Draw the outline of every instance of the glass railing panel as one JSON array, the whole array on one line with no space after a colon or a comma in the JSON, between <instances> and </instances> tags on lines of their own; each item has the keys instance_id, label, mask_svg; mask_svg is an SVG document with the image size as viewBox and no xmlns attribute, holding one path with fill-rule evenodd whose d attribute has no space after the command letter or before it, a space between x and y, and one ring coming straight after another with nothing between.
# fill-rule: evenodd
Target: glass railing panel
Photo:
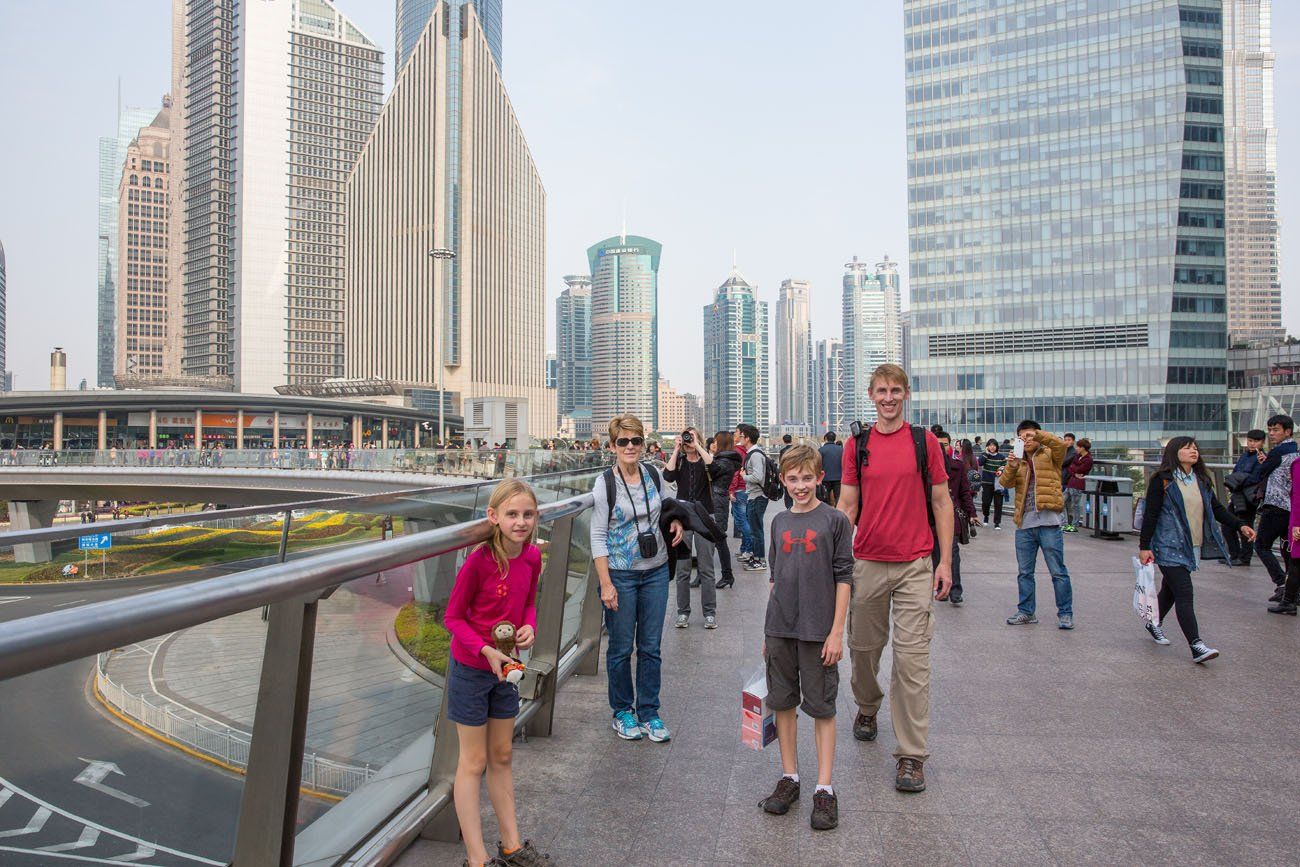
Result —
<instances>
[{"instance_id":1,"label":"glass railing panel","mask_svg":"<svg viewBox=\"0 0 1300 867\"><path fill-rule=\"evenodd\" d=\"M563 623L561 635L561 657L577 642L581 619L582 607L589 588L589 581L594 580L590 544L590 530L591 510L586 510L574 519L569 547Z\"/></svg>"}]
</instances>

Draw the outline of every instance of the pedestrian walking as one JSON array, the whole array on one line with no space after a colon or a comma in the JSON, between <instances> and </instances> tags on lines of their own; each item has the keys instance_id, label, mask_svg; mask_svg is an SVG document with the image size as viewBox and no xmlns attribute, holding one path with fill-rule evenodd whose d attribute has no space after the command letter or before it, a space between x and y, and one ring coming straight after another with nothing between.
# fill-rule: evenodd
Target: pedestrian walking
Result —
<instances>
[{"instance_id":1,"label":"pedestrian walking","mask_svg":"<svg viewBox=\"0 0 1300 867\"><path fill-rule=\"evenodd\" d=\"M1003 485L1016 491L1015 513L1019 600L1017 613L1007 619L1007 625L1037 624L1035 574L1037 554L1041 550L1051 576L1057 608L1058 628L1072 631L1074 624L1070 576L1065 564L1063 539L1064 503L1061 482L1061 466L1065 452L1064 441L1043 429L1035 420L1025 420L1018 425L1017 436L1024 444L1024 458L1009 457L1002 476Z\"/></svg>"},{"instance_id":2,"label":"pedestrian walking","mask_svg":"<svg viewBox=\"0 0 1300 867\"><path fill-rule=\"evenodd\" d=\"M1075 533L1082 522L1086 499L1085 494L1085 478L1092 470L1094 462L1091 452L1091 441L1087 438L1080 438L1076 445L1076 452L1064 471L1066 486L1064 491L1066 516L1065 532Z\"/></svg>"},{"instance_id":3,"label":"pedestrian walking","mask_svg":"<svg viewBox=\"0 0 1300 867\"><path fill-rule=\"evenodd\" d=\"M943 451L934 435L907 423L902 412L910 394L909 378L902 367L887 363L874 369L867 391L877 410L877 422L864 429L855 423L854 438L844 451L841 495L838 508L854 522L854 575L849 634L854 699L859 709L852 728L858 741L875 741L878 732L877 715L884 697L878 681L881 653L892 632L893 667L890 687L891 717L897 743L895 788L903 792L919 792L925 789L924 765L928 752L930 663L934 600L947 599L951 584L951 551L954 521ZM936 567L932 561L937 533L940 561Z\"/></svg>"},{"instance_id":4,"label":"pedestrian walking","mask_svg":"<svg viewBox=\"0 0 1300 867\"><path fill-rule=\"evenodd\" d=\"M1293 460L1289 468L1291 480L1291 505L1288 534L1290 553L1288 565L1288 576L1283 588L1281 597L1274 606L1269 607L1268 612L1293 616L1297 616L1297 605L1300 600L1300 555L1300 460Z\"/></svg>"},{"instance_id":5,"label":"pedestrian walking","mask_svg":"<svg viewBox=\"0 0 1300 867\"><path fill-rule=\"evenodd\" d=\"M1203 545L1211 545L1227 561L1227 546L1216 521L1227 525L1249 541L1254 538L1254 530L1232 515L1216 498L1211 477L1201 457L1195 437L1175 435L1165 447L1160 467L1148 483L1139 546L1139 559L1144 564L1155 563L1162 573L1163 581L1158 595L1160 624L1172 607L1175 611L1196 663L1204 663L1218 656L1219 652L1202 642L1194 609L1192 572L1197 571ZM1148 623L1146 629L1157 644L1168 645L1161 625Z\"/></svg>"},{"instance_id":6,"label":"pedestrian walking","mask_svg":"<svg viewBox=\"0 0 1300 867\"><path fill-rule=\"evenodd\" d=\"M837 435L833 430L825 434L823 438L824 442L819 451L821 456L824 475L822 486L826 502L833 507L837 506L841 487L843 455L843 445L837 441Z\"/></svg>"},{"instance_id":7,"label":"pedestrian walking","mask_svg":"<svg viewBox=\"0 0 1300 867\"><path fill-rule=\"evenodd\" d=\"M818 770L810 824L814 830L830 830L838 825L838 801L832 783L836 736L835 720L845 625L853 587L853 525L844 514L819 501L815 495L822 480L821 456L812 446L798 445L783 452L779 465L782 482L794 505L773 518L770 550L771 586L765 616L763 653L767 685L767 704L775 713L782 774L772 794L759 803L766 813L784 815L800 795L797 743L797 708L813 718Z\"/></svg>"},{"instance_id":8,"label":"pedestrian walking","mask_svg":"<svg viewBox=\"0 0 1300 867\"><path fill-rule=\"evenodd\" d=\"M502 667L514 661L496 646L493 633L502 622L513 626L516 647L527 650L535 641L537 587L543 560L533 540L539 514L534 491L523 481L511 480L496 485L489 500L487 516L493 535L469 555L459 571L446 608L444 622L452 637L447 686L447 718L456 724L459 747L453 797L468 865L541 865L551 862L526 839L522 839L517 826L512 767L512 746L520 699L517 685L507 682ZM484 776L501 837L494 859L487 851L482 832L480 790Z\"/></svg>"},{"instance_id":9,"label":"pedestrian walking","mask_svg":"<svg viewBox=\"0 0 1300 867\"><path fill-rule=\"evenodd\" d=\"M684 528L680 522L671 523L671 538L665 539L659 525L662 506L662 482L654 465L641 463L645 448L645 430L641 421L628 413L613 418L608 427L609 443L616 464L597 477L593 488L594 506L590 529L591 551L598 578L608 635L606 668L613 729L622 740L639 740L644 736L655 742L670 741L670 731L660 715L661 641L669 588L668 546L681 544ZM631 657L635 649L637 658L635 688L633 682Z\"/></svg>"},{"instance_id":10,"label":"pedestrian walking","mask_svg":"<svg viewBox=\"0 0 1300 867\"><path fill-rule=\"evenodd\" d=\"M1270 447L1267 453L1259 453L1256 459L1260 462L1258 478L1263 487L1263 497L1258 509L1259 525L1254 545L1255 552L1265 567L1276 588L1269 601L1275 602L1281 599L1289 563L1289 547L1283 548L1283 563L1279 562L1272 549L1277 542L1286 538L1290 519L1290 475L1282 466L1295 460L1297 445L1293 438L1294 422L1290 416L1279 414L1269 418L1266 427Z\"/></svg>"},{"instance_id":11,"label":"pedestrian walking","mask_svg":"<svg viewBox=\"0 0 1300 867\"><path fill-rule=\"evenodd\" d=\"M1261 478L1262 466L1259 456L1264 450L1266 435L1263 430L1253 429L1246 433L1246 446L1242 455L1237 459L1233 470L1225 480L1225 486L1230 493L1228 508L1239 520L1253 527L1263 494ZM1254 545L1242 545L1235 534L1225 533L1233 565L1249 566Z\"/></svg>"},{"instance_id":12,"label":"pedestrian walking","mask_svg":"<svg viewBox=\"0 0 1300 867\"><path fill-rule=\"evenodd\" d=\"M766 571L764 518L769 501L764 489L767 463L770 459L757 444L760 436L758 428L751 424L743 423L735 427L736 444L746 450L741 472L745 485L746 501L746 517L750 542L750 557L740 557L744 571Z\"/></svg>"},{"instance_id":13,"label":"pedestrian walking","mask_svg":"<svg viewBox=\"0 0 1300 867\"><path fill-rule=\"evenodd\" d=\"M1000 530L1003 508L1003 499L1000 488L999 480L1006 463L1006 455L1001 449L997 440L991 436L987 442L984 452L979 455L979 462L981 470L981 498L982 518L985 525L989 524L991 506L993 513L993 529Z\"/></svg>"},{"instance_id":14,"label":"pedestrian walking","mask_svg":"<svg viewBox=\"0 0 1300 867\"><path fill-rule=\"evenodd\" d=\"M966 526L968 533L971 525L979 522L974 506L972 489L964 460L951 456L951 436L942 430L937 439L944 452L948 478L947 483L950 497L954 506L954 530L950 554L952 581L948 601L955 606L961 605L964 600L960 568L960 540L963 535L962 524ZM935 538L935 547L932 559L937 566L941 559L937 532Z\"/></svg>"},{"instance_id":15,"label":"pedestrian walking","mask_svg":"<svg viewBox=\"0 0 1300 867\"><path fill-rule=\"evenodd\" d=\"M713 483L714 513L715 520L725 536L728 529L728 519L732 510L731 493L732 487L739 474L743 456L735 448L733 434L729 431L718 431L712 439L711 449L718 471ZM728 579L724 577L715 582L718 590L731 586L734 582L734 578Z\"/></svg>"}]
</instances>

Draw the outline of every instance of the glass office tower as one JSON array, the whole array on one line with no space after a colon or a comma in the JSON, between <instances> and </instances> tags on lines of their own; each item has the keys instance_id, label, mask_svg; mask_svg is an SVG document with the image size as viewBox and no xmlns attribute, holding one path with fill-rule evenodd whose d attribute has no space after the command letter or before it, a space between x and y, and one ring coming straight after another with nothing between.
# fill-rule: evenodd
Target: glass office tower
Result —
<instances>
[{"instance_id":1,"label":"glass office tower","mask_svg":"<svg viewBox=\"0 0 1300 867\"><path fill-rule=\"evenodd\" d=\"M716 289L713 302L703 307L704 337L704 417L706 430L731 430L741 423L754 424L766 435L769 422L769 369L768 304L758 299L757 287L747 282L734 266L727 279Z\"/></svg>"},{"instance_id":2,"label":"glass office tower","mask_svg":"<svg viewBox=\"0 0 1300 867\"><path fill-rule=\"evenodd\" d=\"M396 60L395 73L400 72L428 22L438 0L396 0ZM474 3L493 57L500 70L502 63L502 0L450 0L452 6L457 8L467 2Z\"/></svg>"},{"instance_id":3,"label":"glass office tower","mask_svg":"<svg viewBox=\"0 0 1300 867\"><path fill-rule=\"evenodd\" d=\"M915 381L914 422L942 424L953 433L1007 436L1021 418L1035 418L1049 429L1089 436L1100 446L1155 447L1175 433L1191 433L1218 447L1227 437L1222 28L1219 0L907 0L905 14L911 309L913 316L910 356Z\"/></svg>"},{"instance_id":4,"label":"glass office tower","mask_svg":"<svg viewBox=\"0 0 1300 867\"><path fill-rule=\"evenodd\" d=\"M590 323L591 333L591 412L593 433L604 440L607 423L618 414L630 413L638 417L650 432L658 429L658 383L657 324L658 272L662 250L661 243L644 237L625 234L605 239L587 250L591 277Z\"/></svg>"}]
</instances>

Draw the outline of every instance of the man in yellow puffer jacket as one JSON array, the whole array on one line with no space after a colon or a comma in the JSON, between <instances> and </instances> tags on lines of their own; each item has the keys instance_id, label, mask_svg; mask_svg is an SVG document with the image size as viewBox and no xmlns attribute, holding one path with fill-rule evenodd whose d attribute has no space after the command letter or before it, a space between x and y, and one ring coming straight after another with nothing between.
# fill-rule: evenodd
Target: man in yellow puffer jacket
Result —
<instances>
[{"instance_id":1,"label":"man in yellow puffer jacket","mask_svg":"<svg viewBox=\"0 0 1300 867\"><path fill-rule=\"evenodd\" d=\"M1038 553L1041 549L1052 580L1060 629L1073 629L1072 588L1064 560L1064 499L1060 475L1067 448L1062 439L1042 429L1036 421L1025 420L1018 426L1017 435L1024 443L1025 459L1009 458L1001 479L1003 486L1016 490L1015 511L1019 597L1018 612L1007 620L1008 625L1026 625L1038 623L1035 613L1035 570Z\"/></svg>"}]
</instances>

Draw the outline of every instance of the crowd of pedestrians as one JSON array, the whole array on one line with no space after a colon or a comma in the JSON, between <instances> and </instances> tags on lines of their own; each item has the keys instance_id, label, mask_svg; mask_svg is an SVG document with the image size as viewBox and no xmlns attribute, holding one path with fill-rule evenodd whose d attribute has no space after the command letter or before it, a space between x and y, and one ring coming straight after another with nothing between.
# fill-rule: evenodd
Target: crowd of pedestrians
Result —
<instances>
[{"instance_id":1,"label":"crowd of pedestrians","mask_svg":"<svg viewBox=\"0 0 1300 867\"><path fill-rule=\"evenodd\" d=\"M611 728L620 739L670 742L672 735L660 702L663 636L671 588L675 588L675 627L690 628L696 589L705 630L719 628L719 591L735 585L729 535L739 540L734 561L744 572L763 573L769 587L762 648L768 707L775 715L782 776L758 806L770 814L786 814L801 795L797 744L798 710L812 719L817 765L810 822L815 831L837 827L839 811L833 780L840 660L849 657L854 715L849 731L857 742L876 741L885 690L879 679L883 649L891 645L890 721L896 744L894 785L900 792L925 792L930 724L931 648L937 602L964 603L960 552L984 527L999 531L1008 508L1015 525L1016 609L1005 621L1014 628L1037 624L1037 563L1041 553L1052 587L1059 630L1076 628L1065 535L1095 521L1084 493L1095 464L1091 440L1045 430L1035 419L1022 420L1013 438L956 439L938 425L927 431L904 418L911 385L903 368L887 363L875 369L867 391L877 411L874 424L854 426L848 439L827 432L816 448L784 435L774 456L764 448L761 430L747 422L704 438L695 427L681 432L667 454L656 447L639 419L625 414L610 421L606 443L614 462L594 482L590 546L608 633L606 672ZM1221 502L1194 437L1173 437L1146 486L1136 558L1160 572L1157 618L1145 624L1151 640L1168 646L1163 620L1172 611L1198 665L1220 655L1202 637L1194 605L1193 577L1204 555L1243 567L1257 554L1275 586L1270 612L1295 615L1300 596L1300 469L1291 418L1278 415L1261 431L1253 431L1227 480L1227 503ZM507 607L522 627L516 647L533 642L531 606L541 562L530 552L537 502L521 481L493 496L488 518L499 528L485 552L467 560L447 620L454 634L448 713L461 729L462 757L456 800L471 864L549 864L516 829L505 722L518 712L518 696L502 674L510 661L491 641L492 626ZM503 833L495 858L488 857L479 826L478 781L484 774ZM495 579L506 592L483 593ZM769 504L783 503L768 522Z\"/></svg>"}]
</instances>

